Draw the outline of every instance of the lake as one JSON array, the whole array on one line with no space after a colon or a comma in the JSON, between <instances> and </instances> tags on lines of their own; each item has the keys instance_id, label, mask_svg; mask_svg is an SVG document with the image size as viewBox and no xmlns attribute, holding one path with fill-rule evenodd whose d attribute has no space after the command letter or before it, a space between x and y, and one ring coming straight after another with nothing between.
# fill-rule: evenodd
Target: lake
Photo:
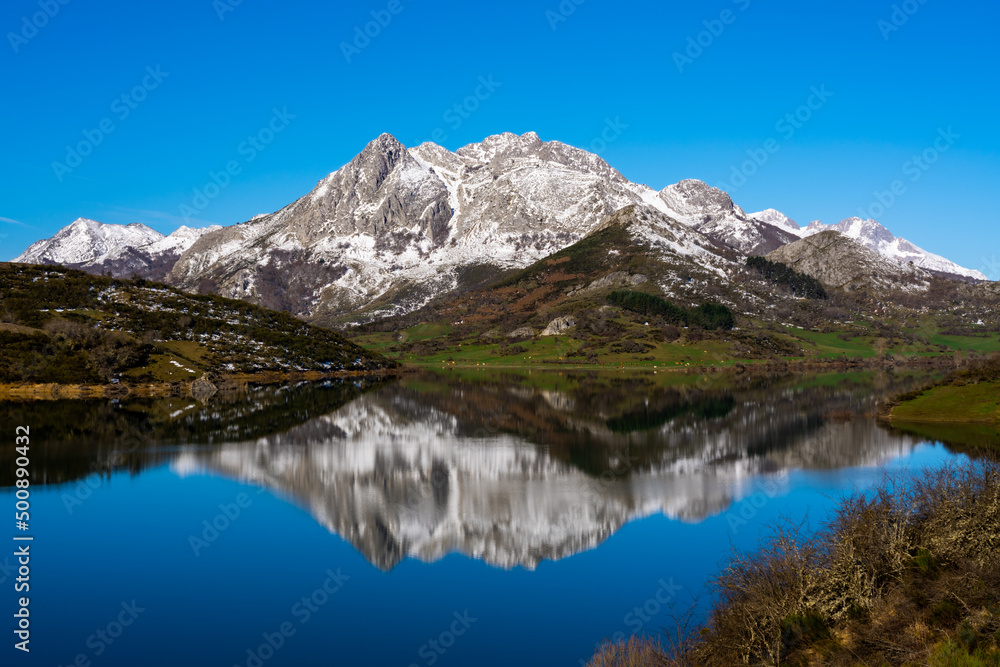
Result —
<instances>
[{"instance_id":1,"label":"lake","mask_svg":"<svg viewBox=\"0 0 1000 667\"><path fill-rule=\"evenodd\" d=\"M732 547L751 549L767 526L785 516L818 528L841 495L870 487L884 471L915 470L967 455L963 447L881 427L870 416L879 398L918 385L926 376L878 371L763 377L748 374L478 373L458 371L228 391L200 402L190 398L12 403L0 405L8 441L0 456L0 506L14 510L14 426L31 427L31 530L20 534L10 520L9 535L30 535L31 655L14 650L9 615L5 664L55 665L396 666L580 665L603 638L656 631L672 622L670 614L706 608L706 586ZM5 609L16 610L14 546L0 554Z\"/></svg>"}]
</instances>

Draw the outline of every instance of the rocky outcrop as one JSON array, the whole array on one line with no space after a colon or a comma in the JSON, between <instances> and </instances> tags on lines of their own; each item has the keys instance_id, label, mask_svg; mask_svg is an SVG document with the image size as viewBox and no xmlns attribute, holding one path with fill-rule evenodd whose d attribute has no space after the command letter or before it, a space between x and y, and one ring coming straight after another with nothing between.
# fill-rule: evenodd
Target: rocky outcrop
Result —
<instances>
[{"instance_id":1,"label":"rocky outcrop","mask_svg":"<svg viewBox=\"0 0 1000 667\"><path fill-rule=\"evenodd\" d=\"M750 217L723 191L709 186L701 181L689 179L670 186L661 191L657 197L666 205L666 214L704 234L721 245L749 255L762 255L799 238L790 231Z\"/></svg>"},{"instance_id":2,"label":"rocky outcrop","mask_svg":"<svg viewBox=\"0 0 1000 667\"><path fill-rule=\"evenodd\" d=\"M785 264L822 282L825 286L851 291L863 288L884 289L926 289L929 275L914 267L905 267L882 256L874 251L835 231L825 231L785 246L767 255L767 259Z\"/></svg>"},{"instance_id":3,"label":"rocky outcrop","mask_svg":"<svg viewBox=\"0 0 1000 667\"><path fill-rule=\"evenodd\" d=\"M613 289L627 287L633 287L648 282L649 278L641 274L631 274L625 271L617 271L594 281L584 288L569 293L568 296L575 296L582 295L606 289Z\"/></svg>"},{"instance_id":4,"label":"rocky outcrop","mask_svg":"<svg viewBox=\"0 0 1000 667\"><path fill-rule=\"evenodd\" d=\"M521 327L514 330L508 334L508 338L533 338L536 334L535 330L530 327Z\"/></svg>"},{"instance_id":5,"label":"rocky outcrop","mask_svg":"<svg viewBox=\"0 0 1000 667\"><path fill-rule=\"evenodd\" d=\"M569 316L557 318L549 323L540 335L544 337L559 335L575 327L576 325L575 317Z\"/></svg>"},{"instance_id":6,"label":"rocky outcrop","mask_svg":"<svg viewBox=\"0 0 1000 667\"><path fill-rule=\"evenodd\" d=\"M193 382L190 388L191 396L197 400L208 400L218 392L218 387L206 377L202 376Z\"/></svg>"}]
</instances>

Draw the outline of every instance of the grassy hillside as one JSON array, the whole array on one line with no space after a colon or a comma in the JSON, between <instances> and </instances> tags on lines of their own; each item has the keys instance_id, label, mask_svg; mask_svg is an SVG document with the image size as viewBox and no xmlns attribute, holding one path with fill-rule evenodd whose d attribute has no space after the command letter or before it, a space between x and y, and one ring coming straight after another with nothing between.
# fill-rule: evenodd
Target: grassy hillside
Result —
<instances>
[{"instance_id":1,"label":"grassy hillside","mask_svg":"<svg viewBox=\"0 0 1000 667\"><path fill-rule=\"evenodd\" d=\"M493 366L647 367L655 369L707 364L724 365L749 360L888 360L1000 351L1000 287L933 279L925 290L828 290L816 280L783 266L756 257L744 262L719 250L719 256L731 259L726 279L688 256L666 253L651 247L635 230L639 223L625 210L610 218L608 223L582 240L526 268L491 279L486 274L413 313L369 323L356 330L356 339L404 363L424 365ZM558 318L570 318L554 337L540 334Z\"/></svg>"},{"instance_id":2,"label":"grassy hillside","mask_svg":"<svg viewBox=\"0 0 1000 667\"><path fill-rule=\"evenodd\" d=\"M893 423L918 424L923 423L973 423L1000 424L1000 355L978 361L966 368L953 372L938 382L919 390L898 397L891 407L890 418Z\"/></svg>"},{"instance_id":3,"label":"grassy hillside","mask_svg":"<svg viewBox=\"0 0 1000 667\"><path fill-rule=\"evenodd\" d=\"M206 374L249 374L312 371L369 371L396 367L396 363L349 342L337 333L311 326L287 314L220 297L191 295L164 285L138 280L118 280L55 267L0 264L0 382L62 383L71 384L105 383L113 380L167 382L194 380Z\"/></svg>"},{"instance_id":4,"label":"grassy hillside","mask_svg":"<svg viewBox=\"0 0 1000 667\"><path fill-rule=\"evenodd\" d=\"M447 317L410 324L402 321L396 330L352 333L356 341L407 364L426 366L466 366L591 368L617 367L658 369L708 365L726 366L758 360L791 361L878 361L897 362L930 358L964 356L1000 351L1000 336L933 336L933 343L926 331L937 330L934 323L888 330L886 323L871 319L831 323L812 329L738 317L736 330L678 327L613 305L604 294L594 307L574 314L576 327L556 336L523 335L510 337L493 328L480 332L482 325L470 325L470 321L449 321Z\"/></svg>"}]
</instances>

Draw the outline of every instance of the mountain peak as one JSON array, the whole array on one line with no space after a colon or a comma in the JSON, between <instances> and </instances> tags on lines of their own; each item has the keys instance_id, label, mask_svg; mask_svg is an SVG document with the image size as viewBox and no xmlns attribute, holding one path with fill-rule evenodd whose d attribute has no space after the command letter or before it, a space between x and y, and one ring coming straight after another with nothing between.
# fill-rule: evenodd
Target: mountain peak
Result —
<instances>
[{"instance_id":1,"label":"mountain peak","mask_svg":"<svg viewBox=\"0 0 1000 667\"><path fill-rule=\"evenodd\" d=\"M403 144L391 133L386 132L381 134L375 139L368 143L369 145L400 146Z\"/></svg>"},{"instance_id":2,"label":"mountain peak","mask_svg":"<svg viewBox=\"0 0 1000 667\"><path fill-rule=\"evenodd\" d=\"M487 166L494 174L507 173L520 169L559 168L590 174L620 184L628 183L625 178L598 155L558 141L543 141L536 132L527 132L521 135L508 132L490 136L479 143L472 143L457 150L456 155L472 168Z\"/></svg>"},{"instance_id":3,"label":"mountain peak","mask_svg":"<svg viewBox=\"0 0 1000 667\"><path fill-rule=\"evenodd\" d=\"M368 143L355 159L363 159L372 155L398 156L406 152L406 147L391 134L384 133Z\"/></svg>"},{"instance_id":4,"label":"mountain peak","mask_svg":"<svg viewBox=\"0 0 1000 667\"><path fill-rule=\"evenodd\" d=\"M900 237L896 237L892 232L876 220L856 217L849 217L834 225L826 225L816 220L803 230L806 237L827 231L836 231L885 257L905 266L913 265L932 272L974 280L986 280L986 276L978 271L967 269L941 256L931 253Z\"/></svg>"},{"instance_id":5,"label":"mountain peak","mask_svg":"<svg viewBox=\"0 0 1000 667\"><path fill-rule=\"evenodd\" d=\"M81 217L63 228L52 237L35 243L13 261L23 263L75 265L84 266L117 258L129 249L148 245L164 238L164 235L139 222L126 225L107 224Z\"/></svg>"},{"instance_id":6,"label":"mountain peak","mask_svg":"<svg viewBox=\"0 0 1000 667\"><path fill-rule=\"evenodd\" d=\"M535 132L531 132L520 135L509 132L491 135L480 142L471 144L458 149L457 155L480 162L491 162L496 159L502 159L512 157L525 157L536 153L539 148L545 144Z\"/></svg>"},{"instance_id":7,"label":"mountain peak","mask_svg":"<svg viewBox=\"0 0 1000 667\"><path fill-rule=\"evenodd\" d=\"M106 224L95 220L82 217L79 217L62 230L73 229L97 228L102 227Z\"/></svg>"},{"instance_id":8,"label":"mountain peak","mask_svg":"<svg viewBox=\"0 0 1000 667\"><path fill-rule=\"evenodd\" d=\"M797 236L801 236L802 229L799 224L781 212L772 208L749 215L754 219L780 228L791 232Z\"/></svg>"},{"instance_id":9,"label":"mountain peak","mask_svg":"<svg viewBox=\"0 0 1000 667\"><path fill-rule=\"evenodd\" d=\"M722 216L731 216L738 213L738 217L746 216L742 210L736 207L730 196L722 190L712 187L697 179L686 179L665 188L659 193L659 197L664 201L670 210L680 221L690 225L697 225L711 218Z\"/></svg>"},{"instance_id":10,"label":"mountain peak","mask_svg":"<svg viewBox=\"0 0 1000 667\"><path fill-rule=\"evenodd\" d=\"M798 236L792 230L749 217L731 198L728 193L696 179L687 179L667 187L658 194L658 198L666 207L668 214L680 222L705 234L725 245L747 254L763 254L794 240Z\"/></svg>"},{"instance_id":11,"label":"mountain peak","mask_svg":"<svg viewBox=\"0 0 1000 667\"><path fill-rule=\"evenodd\" d=\"M367 144L363 150L349 163L323 180L313 192L312 201L316 201L329 191L329 185L339 176L343 177L346 172L350 174L349 179L356 181L356 185L371 193L378 191L396 168L407 161L413 162L405 146L389 133L384 133Z\"/></svg>"},{"instance_id":12,"label":"mountain peak","mask_svg":"<svg viewBox=\"0 0 1000 667\"><path fill-rule=\"evenodd\" d=\"M871 240L877 242L891 243L897 239L888 229L878 222L872 219L864 219L857 217L851 217L843 220L835 226L841 232L853 238L858 239Z\"/></svg>"},{"instance_id":13,"label":"mountain peak","mask_svg":"<svg viewBox=\"0 0 1000 667\"><path fill-rule=\"evenodd\" d=\"M695 208L712 210L718 213L739 211L743 215L743 211L736 206L728 193L711 186L700 180L694 179L685 179L664 189L659 195L667 201L688 209Z\"/></svg>"}]
</instances>

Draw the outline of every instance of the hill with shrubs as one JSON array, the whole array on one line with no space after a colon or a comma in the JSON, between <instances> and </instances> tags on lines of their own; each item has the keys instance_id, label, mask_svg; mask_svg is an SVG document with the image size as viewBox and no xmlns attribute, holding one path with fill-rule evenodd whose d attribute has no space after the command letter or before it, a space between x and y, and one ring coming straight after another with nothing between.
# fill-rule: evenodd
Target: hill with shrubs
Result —
<instances>
[{"instance_id":1,"label":"hill with shrubs","mask_svg":"<svg viewBox=\"0 0 1000 667\"><path fill-rule=\"evenodd\" d=\"M308 324L289 315L223 297L186 294L175 288L140 279L120 280L52 266L0 264L0 383L102 384L112 382L170 382L194 380L206 375L314 372L374 371L394 368L396 363L346 340L340 334Z\"/></svg>"}]
</instances>

